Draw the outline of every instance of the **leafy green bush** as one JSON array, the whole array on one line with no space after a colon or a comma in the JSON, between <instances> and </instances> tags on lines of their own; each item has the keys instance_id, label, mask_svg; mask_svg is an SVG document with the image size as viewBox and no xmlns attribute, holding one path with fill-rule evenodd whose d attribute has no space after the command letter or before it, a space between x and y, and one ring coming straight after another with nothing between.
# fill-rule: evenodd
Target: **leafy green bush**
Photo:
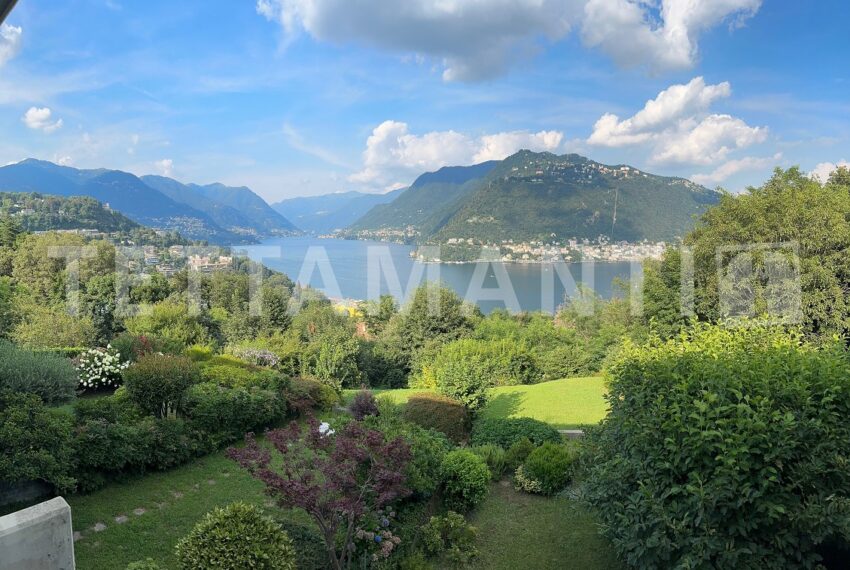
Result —
<instances>
[{"instance_id":1,"label":"leafy green bush","mask_svg":"<svg viewBox=\"0 0 850 570\"><path fill-rule=\"evenodd\" d=\"M477 529L468 523L462 515L453 511L449 512L442 516L432 516L429 521L422 529L422 537L425 549L429 555L439 557L443 563L441 567L463 568L480 554L475 544L477 537Z\"/></svg>"},{"instance_id":2,"label":"leafy green bush","mask_svg":"<svg viewBox=\"0 0 850 570\"><path fill-rule=\"evenodd\" d=\"M46 404L54 404L64 402L73 398L77 384L77 374L71 361L65 358L48 353L36 353L20 349L5 341L0 340L0 391L37 394Z\"/></svg>"},{"instance_id":3,"label":"leafy green bush","mask_svg":"<svg viewBox=\"0 0 850 570\"><path fill-rule=\"evenodd\" d=\"M340 401L339 395L332 387L314 379L299 377L291 380L286 390L287 404L289 408L301 413L311 410L331 411Z\"/></svg>"},{"instance_id":4,"label":"leafy green bush","mask_svg":"<svg viewBox=\"0 0 850 570\"><path fill-rule=\"evenodd\" d=\"M446 436L439 432L423 428L415 424L402 420L400 414L393 414L389 406L379 399L381 412L379 416L370 416L364 419L364 423L369 427L382 432L388 440L401 436L409 446L412 456L406 467L406 484L417 497L428 497L437 491L441 480L440 471L444 457L450 450L452 446Z\"/></svg>"},{"instance_id":5,"label":"leafy green bush","mask_svg":"<svg viewBox=\"0 0 850 570\"><path fill-rule=\"evenodd\" d=\"M539 484L540 493L546 495L553 495L564 489L572 477L577 454L565 446L549 442L545 442L530 453L521 467L524 475Z\"/></svg>"},{"instance_id":6,"label":"leafy green bush","mask_svg":"<svg viewBox=\"0 0 850 570\"><path fill-rule=\"evenodd\" d=\"M408 421L415 423L427 429L434 429L444 434L457 443L465 440L468 436L470 423L468 411L457 401L447 397L430 393L414 394L408 401L404 409L404 418Z\"/></svg>"},{"instance_id":7,"label":"leafy green bush","mask_svg":"<svg viewBox=\"0 0 850 570\"><path fill-rule=\"evenodd\" d=\"M485 461L491 473L493 480L499 480L502 476L506 467L506 453L504 449L496 445L489 444L473 447L471 450Z\"/></svg>"},{"instance_id":8,"label":"leafy green bush","mask_svg":"<svg viewBox=\"0 0 850 570\"><path fill-rule=\"evenodd\" d=\"M282 518L278 522L292 541L295 552L295 567L299 570L327 570L328 555L324 545L323 539L319 533L311 527Z\"/></svg>"},{"instance_id":9,"label":"leafy green bush","mask_svg":"<svg viewBox=\"0 0 850 570\"><path fill-rule=\"evenodd\" d=\"M74 411L77 422L82 423L88 420L103 420L110 422L132 423L142 418L143 413L131 400L126 390L122 386L114 394L95 398L79 398L74 403Z\"/></svg>"},{"instance_id":10,"label":"leafy green bush","mask_svg":"<svg viewBox=\"0 0 850 570\"><path fill-rule=\"evenodd\" d=\"M275 392L267 390L239 388L224 388L212 383L202 383L190 387L187 394L185 410L194 427L205 434L211 447L217 447L241 438L246 432L253 432L272 425L285 417L286 409L285 401Z\"/></svg>"},{"instance_id":11,"label":"leafy green bush","mask_svg":"<svg viewBox=\"0 0 850 570\"><path fill-rule=\"evenodd\" d=\"M641 348L627 344L611 370L612 379L607 398L612 411L604 422L587 436L587 496L601 518L602 530L625 561L638 568L683 567L813 568L818 562L817 547L827 540L850 537L850 474L846 459L850 430L850 365L844 344L837 342L818 349L801 341L796 335L755 325L736 329L719 326L699 326L681 338Z\"/></svg>"},{"instance_id":12,"label":"leafy green bush","mask_svg":"<svg viewBox=\"0 0 850 570\"><path fill-rule=\"evenodd\" d=\"M489 393L493 378L491 372L489 364L479 355L466 355L462 349L464 341L458 341L447 346L459 345L460 349L449 349L440 351L430 369L437 392L460 403L473 414L485 406L489 398Z\"/></svg>"},{"instance_id":13,"label":"leafy green bush","mask_svg":"<svg viewBox=\"0 0 850 570\"><path fill-rule=\"evenodd\" d=\"M505 463L505 468L511 471L515 471L526 459L535 448L534 444L526 437L522 437L511 445L505 453L504 461Z\"/></svg>"},{"instance_id":14,"label":"leafy green bush","mask_svg":"<svg viewBox=\"0 0 850 570\"><path fill-rule=\"evenodd\" d=\"M119 354L122 361L134 362L144 356L156 353L179 355L183 352L183 346L180 342L147 335L136 335L128 333L123 333L118 335L112 340L110 344Z\"/></svg>"},{"instance_id":15,"label":"leafy green bush","mask_svg":"<svg viewBox=\"0 0 850 570\"><path fill-rule=\"evenodd\" d=\"M186 391L191 385L197 383L200 378L197 368L188 358L162 355L149 355L141 358L124 372L126 390L130 398L140 409L157 417L166 417L177 412L183 403Z\"/></svg>"},{"instance_id":16,"label":"leafy green bush","mask_svg":"<svg viewBox=\"0 0 850 570\"><path fill-rule=\"evenodd\" d=\"M26 481L39 480L52 484L59 490L73 489L75 482L71 472L72 463L71 446L72 435L70 418L60 413L53 413L46 408L38 396L31 394L0 393L0 476L0 483L12 484Z\"/></svg>"},{"instance_id":17,"label":"leafy green bush","mask_svg":"<svg viewBox=\"0 0 850 570\"><path fill-rule=\"evenodd\" d=\"M483 418L476 421L473 426L470 443L474 445L494 444L507 449L522 438L527 438L536 446L548 441L559 443L562 439L560 433L550 425L532 418Z\"/></svg>"},{"instance_id":18,"label":"leafy green bush","mask_svg":"<svg viewBox=\"0 0 850 570\"><path fill-rule=\"evenodd\" d=\"M148 558L143 561L138 561L128 564L125 570L161 570L161 568L152 558Z\"/></svg>"},{"instance_id":19,"label":"leafy green bush","mask_svg":"<svg viewBox=\"0 0 850 570\"><path fill-rule=\"evenodd\" d=\"M205 516L186 537L178 542L176 552L180 567L184 570L207 570L211 568L226 570L243 570L249 568L259 570L294 570L296 556L292 542L284 530L273 520L265 516L257 507L243 503L234 503L224 508L217 508Z\"/></svg>"},{"instance_id":20,"label":"leafy green bush","mask_svg":"<svg viewBox=\"0 0 850 570\"><path fill-rule=\"evenodd\" d=\"M194 345L187 348L184 353L185 356L194 362L204 362L213 358L214 353L213 348L207 345Z\"/></svg>"},{"instance_id":21,"label":"leafy green bush","mask_svg":"<svg viewBox=\"0 0 850 570\"><path fill-rule=\"evenodd\" d=\"M462 449L449 452L445 456L440 469L444 499L448 508L462 512L466 512L481 503L486 497L489 491L491 475L486 463L482 458L470 451Z\"/></svg>"},{"instance_id":22,"label":"leafy green bush","mask_svg":"<svg viewBox=\"0 0 850 570\"><path fill-rule=\"evenodd\" d=\"M273 371L247 366L240 366L217 364L205 364L200 367L200 373L204 382L208 382L228 387L245 387L275 388L280 382L280 376Z\"/></svg>"}]
</instances>

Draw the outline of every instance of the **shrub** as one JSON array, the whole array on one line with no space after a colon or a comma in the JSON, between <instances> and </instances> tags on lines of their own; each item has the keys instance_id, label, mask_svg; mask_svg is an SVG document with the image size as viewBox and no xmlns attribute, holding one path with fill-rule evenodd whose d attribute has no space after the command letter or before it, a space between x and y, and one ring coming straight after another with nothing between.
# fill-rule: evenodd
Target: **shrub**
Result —
<instances>
[{"instance_id":1,"label":"shrub","mask_svg":"<svg viewBox=\"0 0 850 570\"><path fill-rule=\"evenodd\" d=\"M236 358L249 363L258 366L273 368L277 366L280 362L280 358L275 353L265 349L245 347L241 347L232 349L232 353Z\"/></svg>"},{"instance_id":2,"label":"shrub","mask_svg":"<svg viewBox=\"0 0 850 570\"><path fill-rule=\"evenodd\" d=\"M450 450L452 446L445 435L434 430L429 430L402 420L399 415L391 413L388 406L382 398L378 403L382 413L378 416L369 416L363 422L371 428L382 432L388 438L402 437L409 446L412 456L406 467L406 477L407 485L416 496L427 497L436 492L440 484L440 470L444 457Z\"/></svg>"},{"instance_id":3,"label":"shrub","mask_svg":"<svg viewBox=\"0 0 850 570\"><path fill-rule=\"evenodd\" d=\"M493 373L491 365L483 354L473 349L467 349L468 344L476 342L468 339L451 343L438 352L429 372L433 376L437 391L441 394L459 402L468 410L473 413L484 407L489 397L489 390L493 383Z\"/></svg>"},{"instance_id":4,"label":"shrub","mask_svg":"<svg viewBox=\"0 0 850 570\"><path fill-rule=\"evenodd\" d=\"M115 388L120 385L123 372L130 364L129 360L123 362L117 350L108 345L105 349L101 348L88 349L77 357L75 363L79 376L79 385L81 389Z\"/></svg>"},{"instance_id":5,"label":"shrub","mask_svg":"<svg viewBox=\"0 0 850 570\"><path fill-rule=\"evenodd\" d=\"M359 421L363 420L365 417L378 415L379 411L376 399L370 390L362 390L356 393L350 406L350 410L354 418Z\"/></svg>"},{"instance_id":6,"label":"shrub","mask_svg":"<svg viewBox=\"0 0 850 570\"><path fill-rule=\"evenodd\" d=\"M48 353L35 353L20 349L5 341L0 341L0 392L30 393L38 396L48 405L64 402L73 398L77 382L77 374L70 360Z\"/></svg>"},{"instance_id":7,"label":"shrub","mask_svg":"<svg viewBox=\"0 0 850 570\"><path fill-rule=\"evenodd\" d=\"M525 461L528 456L535 448L534 444L526 437L522 437L511 445L505 453L504 462L505 460L505 468L514 471Z\"/></svg>"},{"instance_id":8,"label":"shrub","mask_svg":"<svg viewBox=\"0 0 850 570\"><path fill-rule=\"evenodd\" d=\"M529 476L526 472L525 468L521 465L516 470L514 476L514 481L515 489L529 493L538 494L542 494L542 487L540 481L537 480Z\"/></svg>"},{"instance_id":9,"label":"shrub","mask_svg":"<svg viewBox=\"0 0 850 570\"><path fill-rule=\"evenodd\" d=\"M210 446L215 447L234 441L250 431L258 431L283 419L286 412L286 404L276 392L266 390L239 388L225 388L209 383L202 383L190 387L187 394L185 410L194 427L204 433Z\"/></svg>"},{"instance_id":10,"label":"shrub","mask_svg":"<svg viewBox=\"0 0 850 570\"><path fill-rule=\"evenodd\" d=\"M160 418L176 413L182 404L187 389L199 380L198 370L188 358L162 355L149 355L141 358L132 366L125 371L126 390L131 400L144 411Z\"/></svg>"},{"instance_id":11,"label":"shrub","mask_svg":"<svg viewBox=\"0 0 850 570\"><path fill-rule=\"evenodd\" d=\"M495 444L505 449L509 448L523 437L527 438L536 446L548 441L559 443L562 439L560 433L554 428L548 424L531 418L482 418L474 423L471 436L471 445Z\"/></svg>"},{"instance_id":12,"label":"shrub","mask_svg":"<svg viewBox=\"0 0 850 570\"><path fill-rule=\"evenodd\" d=\"M462 515L450 510L449 512L442 516L432 516L427 524L422 528L422 537L425 549L430 555L440 557L444 563L441 567L447 566L457 568L464 567L480 554L475 545L477 537L477 529L469 524Z\"/></svg>"},{"instance_id":13,"label":"shrub","mask_svg":"<svg viewBox=\"0 0 850 570\"><path fill-rule=\"evenodd\" d=\"M40 480L51 484L60 490L68 490L73 488L75 482L71 474L72 457L71 452L71 422L64 414L54 413L45 408L40 398L32 394L22 394L0 393L0 477L0 483L15 483L33 480Z\"/></svg>"},{"instance_id":14,"label":"shrub","mask_svg":"<svg viewBox=\"0 0 850 570\"><path fill-rule=\"evenodd\" d=\"M412 396L404 407L404 415L405 419L428 429L434 429L443 433L456 442L464 441L467 437L469 432L469 415L466 409L458 402L447 397L429 393L423 393Z\"/></svg>"},{"instance_id":15,"label":"shrub","mask_svg":"<svg viewBox=\"0 0 850 570\"><path fill-rule=\"evenodd\" d=\"M450 452L444 457L441 467L441 479L445 502L448 508L462 512L466 512L481 503L486 497L489 491L491 475L487 465L482 458L468 450L456 450Z\"/></svg>"},{"instance_id":16,"label":"shrub","mask_svg":"<svg viewBox=\"0 0 850 570\"><path fill-rule=\"evenodd\" d=\"M573 474L574 465L576 458L576 453L565 446L548 442L546 442L530 453L521 468L527 477L539 483L540 493L546 495L553 495L564 489L569 482Z\"/></svg>"},{"instance_id":17,"label":"shrub","mask_svg":"<svg viewBox=\"0 0 850 570\"><path fill-rule=\"evenodd\" d=\"M326 570L328 556L321 535L311 527L294 522L288 519L282 519L278 521L293 543L295 554L295 567L299 570Z\"/></svg>"},{"instance_id":18,"label":"shrub","mask_svg":"<svg viewBox=\"0 0 850 570\"><path fill-rule=\"evenodd\" d=\"M203 380L209 382L228 387L247 387L276 388L280 383L280 375L272 371L258 368L216 364L205 364L200 367L200 373Z\"/></svg>"},{"instance_id":19,"label":"shrub","mask_svg":"<svg viewBox=\"0 0 850 570\"><path fill-rule=\"evenodd\" d=\"M735 329L719 326L697 326L684 337L642 348L627 344L611 368L611 383L607 399L612 411L600 427L587 435L587 496L601 517L602 530L625 561L638 568L669 567L814 568L818 563L817 547L829 538L849 536L850 474L845 457L850 434L850 362L842 342L826 343L821 350L803 342L797 335L754 325Z\"/></svg>"},{"instance_id":20,"label":"shrub","mask_svg":"<svg viewBox=\"0 0 850 570\"><path fill-rule=\"evenodd\" d=\"M88 420L103 420L110 422L132 423L141 419L143 413L130 399L125 389L119 388L114 394L95 398L79 398L74 403L74 411L77 422L82 423Z\"/></svg>"},{"instance_id":21,"label":"shrub","mask_svg":"<svg viewBox=\"0 0 850 570\"><path fill-rule=\"evenodd\" d=\"M505 471L506 465L506 452L501 447L491 444L487 444L472 448L473 452L484 460L490 470L493 480L499 480Z\"/></svg>"},{"instance_id":22,"label":"shrub","mask_svg":"<svg viewBox=\"0 0 850 570\"><path fill-rule=\"evenodd\" d=\"M122 333L114 338L110 344L118 353L122 361L136 362L139 358L147 355L158 353L180 355L183 351L183 347L179 342L167 340L147 335L135 335L128 333Z\"/></svg>"},{"instance_id":23,"label":"shrub","mask_svg":"<svg viewBox=\"0 0 850 570\"><path fill-rule=\"evenodd\" d=\"M287 405L291 409L301 413L314 409L324 411L331 411L339 402L339 395L333 388L314 379L300 377L291 380L286 392L287 400Z\"/></svg>"},{"instance_id":24,"label":"shrub","mask_svg":"<svg viewBox=\"0 0 850 570\"><path fill-rule=\"evenodd\" d=\"M257 507L243 503L234 503L224 508L217 508L203 518L187 536L178 542L176 552L180 567L184 570L206 570L212 568L227 570L242 570L248 568L260 570L295 570L295 552L291 541L285 531L274 521L264 515Z\"/></svg>"},{"instance_id":25,"label":"shrub","mask_svg":"<svg viewBox=\"0 0 850 570\"><path fill-rule=\"evenodd\" d=\"M206 345L193 345L185 350L184 355L191 360L198 363L207 361L213 358L213 348Z\"/></svg>"}]
</instances>

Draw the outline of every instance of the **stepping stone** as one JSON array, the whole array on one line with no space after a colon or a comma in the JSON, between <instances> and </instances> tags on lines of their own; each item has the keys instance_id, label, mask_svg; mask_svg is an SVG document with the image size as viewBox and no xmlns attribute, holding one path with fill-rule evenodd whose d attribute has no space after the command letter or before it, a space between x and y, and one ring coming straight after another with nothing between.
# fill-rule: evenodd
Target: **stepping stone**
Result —
<instances>
[{"instance_id":1,"label":"stepping stone","mask_svg":"<svg viewBox=\"0 0 850 570\"><path fill-rule=\"evenodd\" d=\"M230 473L225 472L225 473L222 474L223 477L228 478L230 477Z\"/></svg>"},{"instance_id":2,"label":"stepping stone","mask_svg":"<svg viewBox=\"0 0 850 570\"><path fill-rule=\"evenodd\" d=\"M126 515L122 515L115 517L114 521L118 524L122 524L126 523L129 519Z\"/></svg>"},{"instance_id":3,"label":"stepping stone","mask_svg":"<svg viewBox=\"0 0 850 570\"><path fill-rule=\"evenodd\" d=\"M73 541L76 542L82 539L83 537L81 532L79 531L75 531L73 534Z\"/></svg>"},{"instance_id":4,"label":"stepping stone","mask_svg":"<svg viewBox=\"0 0 850 570\"><path fill-rule=\"evenodd\" d=\"M146 513L146 509L142 508L138 508L133 511L133 515L140 516Z\"/></svg>"},{"instance_id":5,"label":"stepping stone","mask_svg":"<svg viewBox=\"0 0 850 570\"><path fill-rule=\"evenodd\" d=\"M197 482L195 485L194 483L194 487L197 491L200 487L200 486Z\"/></svg>"},{"instance_id":6,"label":"stepping stone","mask_svg":"<svg viewBox=\"0 0 850 570\"><path fill-rule=\"evenodd\" d=\"M501 486L506 488L511 486L511 484L509 480L502 480L499 482L500 486Z\"/></svg>"},{"instance_id":7,"label":"stepping stone","mask_svg":"<svg viewBox=\"0 0 850 570\"><path fill-rule=\"evenodd\" d=\"M104 524L99 522L95 524L93 528L94 532L101 532L107 529L107 526Z\"/></svg>"},{"instance_id":8,"label":"stepping stone","mask_svg":"<svg viewBox=\"0 0 850 570\"><path fill-rule=\"evenodd\" d=\"M155 506L159 509L163 509L166 505L166 503L164 502L154 502Z\"/></svg>"},{"instance_id":9,"label":"stepping stone","mask_svg":"<svg viewBox=\"0 0 850 570\"><path fill-rule=\"evenodd\" d=\"M568 439L581 439L584 435L584 430L573 430L575 429L569 430L563 429L558 431Z\"/></svg>"},{"instance_id":10,"label":"stepping stone","mask_svg":"<svg viewBox=\"0 0 850 570\"><path fill-rule=\"evenodd\" d=\"M207 481L208 485L214 485L216 484L216 480L212 479L211 479Z\"/></svg>"},{"instance_id":11,"label":"stepping stone","mask_svg":"<svg viewBox=\"0 0 850 570\"><path fill-rule=\"evenodd\" d=\"M179 499L183 497L184 496L183 493L175 491L173 491L172 494L174 498Z\"/></svg>"}]
</instances>

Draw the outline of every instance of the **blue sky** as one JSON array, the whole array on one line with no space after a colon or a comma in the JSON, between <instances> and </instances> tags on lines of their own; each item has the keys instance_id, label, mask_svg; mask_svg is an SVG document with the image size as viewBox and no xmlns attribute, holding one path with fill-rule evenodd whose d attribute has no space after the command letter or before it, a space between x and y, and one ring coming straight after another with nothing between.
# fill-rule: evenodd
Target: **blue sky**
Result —
<instances>
[{"instance_id":1,"label":"blue sky","mask_svg":"<svg viewBox=\"0 0 850 570\"><path fill-rule=\"evenodd\" d=\"M845 26L850 10L845 1L699 0L413 0L231 0L223 1L21 0L0 32L0 165L32 156L85 168L104 167L170 175L184 181L247 184L268 200L354 189L381 191L410 183L421 171L504 156L520 148L580 153L605 163L628 163L658 174L680 175L734 191L762 182L776 165L828 172L830 166L850 159L850 40Z\"/></svg>"}]
</instances>

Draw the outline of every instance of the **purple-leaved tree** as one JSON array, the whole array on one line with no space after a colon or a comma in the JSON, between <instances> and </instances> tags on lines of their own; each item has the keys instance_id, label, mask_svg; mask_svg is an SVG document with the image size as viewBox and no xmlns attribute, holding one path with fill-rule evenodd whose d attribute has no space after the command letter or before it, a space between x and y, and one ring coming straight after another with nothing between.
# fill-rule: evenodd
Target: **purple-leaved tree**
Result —
<instances>
[{"instance_id":1,"label":"purple-leaved tree","mask_svg":"<svg viewBox=\"0 0 850 570\"><path fill-rule=\"evenodd\" d=\"M304 426L292 421L287 428L269 431L265 437L282 460L277 460L269 447L259 445L252 434L247 434L245 448L229 448L227 455L265 484L267 492L284 508L301 508L315 520L322 534L332 567L338 570L351 568L354 561L356 529L364 519L410 493L405 480L405 468L411 457L410 449L402 437L388 441L382 432L369 429L354 420L333 434L320 434L318 421L310 417Z\"/></svg>"}]
</instances>

